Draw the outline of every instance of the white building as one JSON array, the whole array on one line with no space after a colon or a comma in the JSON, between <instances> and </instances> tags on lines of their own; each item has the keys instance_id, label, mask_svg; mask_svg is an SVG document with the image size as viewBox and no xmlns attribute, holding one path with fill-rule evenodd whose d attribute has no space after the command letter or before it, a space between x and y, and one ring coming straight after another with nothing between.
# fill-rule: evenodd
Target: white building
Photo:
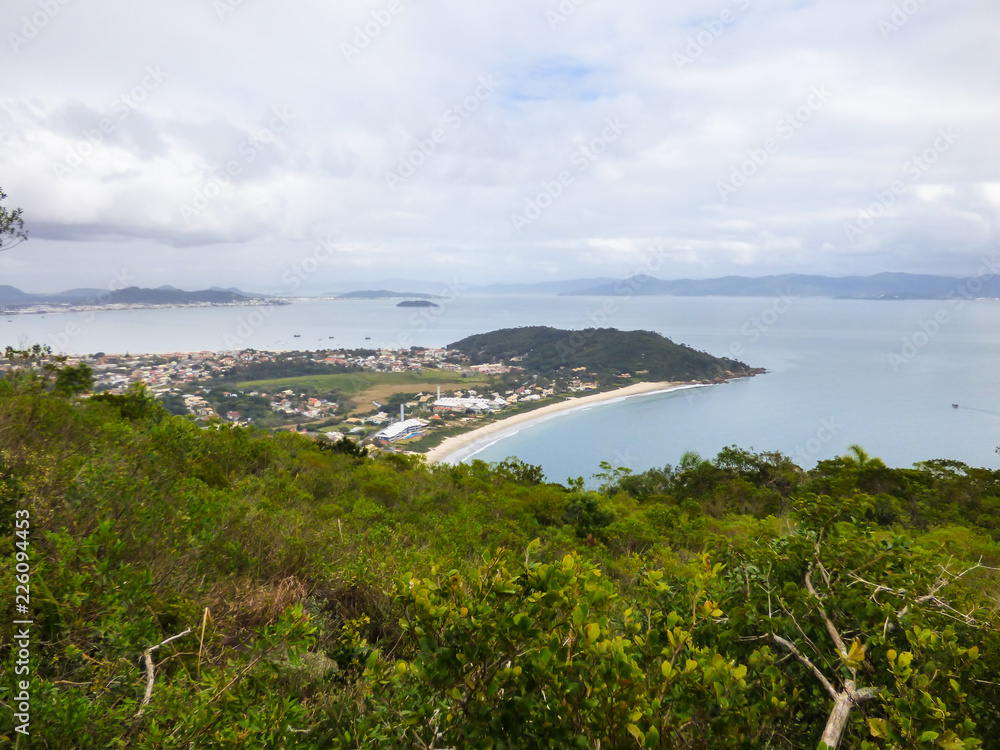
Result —
<instances>
[{"instance_id":1,"label":"white building","mask_svg":"<svg viewBox=\"0 0 1000 750\"><path fill-rule=\"evenodd\" d=\"M507 406L507 402L500 397L496 397L492 400L484 398L471 398L444 397L436 399L434 406L434 410L439 411L465 411L470 410L480 412L497 410Z\"/></svg>"},{"instance_id":2,"label":"white building","mask_svg":"<svg viewBox=\"0 0 1000 750\"><path fill-rule=\"evenodd\" d=\"M389 443L415 436L423 432L428 424L426 421L418 419L411 419L399 422L396 422L380 431L373 436L373 440Z\"/></svg>"}]
</instances>

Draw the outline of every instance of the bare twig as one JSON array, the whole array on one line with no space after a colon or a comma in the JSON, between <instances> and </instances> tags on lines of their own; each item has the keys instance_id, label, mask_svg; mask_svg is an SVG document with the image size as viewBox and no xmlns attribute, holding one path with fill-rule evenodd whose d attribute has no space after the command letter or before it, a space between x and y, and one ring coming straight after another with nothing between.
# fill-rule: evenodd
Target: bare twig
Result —
<instances>
[{"instance_id":1,"label":"bare twig","mask_svg":"<svg viewBox=\"0 0 1000 750\"><path fill-rule=\"evenodd\" d=\"M783 647L796 657L799 661L811 670L830 695L837 701L840 694L829 681L823 673L814 665L810 659L806 656L793 644L789 641L779 636L772 634L771 637L774 641Z\"/></svg>"},{"instance_id":2,"label":"bare twig","mask_svg":"<svg viewBox=\"0 0 1000 750\"><path fill-rule=\"evenodd\" d=\"M190 634L193 631L189 628L181 633L166 639L158 644L150 647L143 652L143 657L147 675L146 687L144 697L134 718L139 718L142 714L146 705L148 705L152 697L155 676L154 665L152 658L152 652L173 641Z\"/></svg>"},{"instance_id":3,"label":"bare twig","mask_svg":"<svg viewBox=\"0 0 1000 750\"><path fill-rule=\"evenodd\" d=\"M823 620L827 630L834 642L841 656L846 659L848 655L848 651L842 638L831 620L821 605L822 599L816 591L812 583L811 578L813 567L811 563L805 575L805 584L807 589L810 594L816 601L818 610Z\"/></svg>"}]
</instances>

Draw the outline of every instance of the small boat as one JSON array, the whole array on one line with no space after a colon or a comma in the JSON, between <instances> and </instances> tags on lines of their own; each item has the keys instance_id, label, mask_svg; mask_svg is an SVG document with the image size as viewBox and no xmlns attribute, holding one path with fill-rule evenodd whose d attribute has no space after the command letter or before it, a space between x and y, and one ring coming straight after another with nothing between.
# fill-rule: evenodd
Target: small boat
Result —
<instances>
[{"instance_id":1,"label":"small boat","mask_svg":"<svg viewBox=\"0 0 1000 750\"><path fill-rule=\"evenodd\" d=\"M955 403L953 403L952 406L953 409L958 409L959 407L959 405Z\"/></svg>"},{"instance_id":2,"label":"small boat","mask_svg":"<svg viewBox=\"0 0 1000 750\"><path fill-rule=\"evenodd\" d=\"M365 340L370 340L371 337L367 337L366 335Z\"/></svg>"},{"instance_id":3,"label":"small boat","mask_svg":"<svg viewBox=\"0 0 1000 750\"><path fill-rule=\"evenodd\" d=\"M293 337L298 338L302 337L301 336L300 334L294 334Z\"/></svg>"}]
</instances>

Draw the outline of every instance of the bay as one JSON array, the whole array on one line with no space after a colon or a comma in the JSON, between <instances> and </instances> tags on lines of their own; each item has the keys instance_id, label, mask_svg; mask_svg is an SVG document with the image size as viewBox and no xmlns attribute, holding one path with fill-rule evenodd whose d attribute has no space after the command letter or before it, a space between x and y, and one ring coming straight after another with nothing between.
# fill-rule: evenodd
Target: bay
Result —
<instances>
[{"instance_id":1,"label":"bay","mask_svg":"<svg viewBox=\"0 0 1000 750\"><path fill-rule=\"evenodd\" d=\"M407 309L390 300L306 301L270 308L226 307L133 310L4 316L0 321L0 345L22 346L39 343L70 354L211 351L245 347L271 350L445 345L471 334L520 325L549 325L564 328L608 327L654 330L674 340L717 355L733 356L769 373L719 386L624 400L568 413L526 428L475 453L473 457L494 462L512 454L543 467L550 478L591 477L602 460L636 470L676 463L688 449L710 458L727 445L786 453L803 466L843 453L855 442L895 467L933 458L948 458L980 466L997 467L1000 438L1000 304L996 301L866 301L809 299L632 297L616 298L458 295L441 301L439 308Z\"/></svg>"}]
</instances>

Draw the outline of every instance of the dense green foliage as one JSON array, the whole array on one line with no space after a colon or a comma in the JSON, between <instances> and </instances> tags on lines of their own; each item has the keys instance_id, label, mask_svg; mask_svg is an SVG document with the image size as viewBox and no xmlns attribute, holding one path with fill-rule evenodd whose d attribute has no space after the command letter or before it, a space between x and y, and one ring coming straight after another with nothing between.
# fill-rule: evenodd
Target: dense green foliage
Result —
<instances>
[{"instance_id":1,"label":"dense green foliage","mask_svg":"<svg viewBox=\"0 0 1000 750\"><path fill-rule=\"evenodd\" d=\"M3 602L14 602L15 513L29 510L33 634L31 737L16 735L12 722L12 655L6 639L0 648L0 741L42 748L762 748L817 748L838 693L857 686L841 747L990 748L1000 736L998 594L1000 473L937 460L911 469L892 469L858 450L805 472L782 456L727 449L712 461L686 455L680 465L636 474L604 464L598 491L547 482L539 469L512 458L497 465L426 466L422 458L391 455L372 460L347 443L322 446L306 438L216 424L203 427L171 415L142 389L85 399L76 394L85 373L25 369L0 380L0 564Z\"/></svg>"},{"instance_id":2,"label":"dense green foliage","mask_svg":"<svg viewBox=\"0 0 1000 750\"><path fill-rule=\"evenodd\" d=\"M360 370L325 362L317 362L308 357L293 353L279 354L272 361L262 362L240 363L225 370L215 379L222 383L234 383L246 381L265 381L289 378L299 378L343 374Z\"/></svg>"},{"instance_id":3,"label":"dense green foliage","mask_svg":"<svg viewBox=\"0 0 1000 750\"><path fill-rule=\"evenodd\" d=\"M731 359L719 358L676 343L652 331L619 331L615 329L591 329L572 331L539 326L500 330L471 336L449 345L449 349L458 350L474 364L483 364L522 358L516 363L533 373L551 375L562 369L584 368L593 375L602 378L641 374L641 379L649 381L691 381L752 374L752 369L745 364Z\"/></svg>"},{"instance_id":4,"label":"dense green foliage","mask_svg":"<svg viewBox=\"0 0 1000 750\"><path fill-rule=\"evenodd\" d=\"M8 249L27 239L27 234L24 230L23 211L19 208L11 210L0 205L0 250ZM7 196L0 187L0 203L4 200Z\"/></svg>"}]
</instances>

